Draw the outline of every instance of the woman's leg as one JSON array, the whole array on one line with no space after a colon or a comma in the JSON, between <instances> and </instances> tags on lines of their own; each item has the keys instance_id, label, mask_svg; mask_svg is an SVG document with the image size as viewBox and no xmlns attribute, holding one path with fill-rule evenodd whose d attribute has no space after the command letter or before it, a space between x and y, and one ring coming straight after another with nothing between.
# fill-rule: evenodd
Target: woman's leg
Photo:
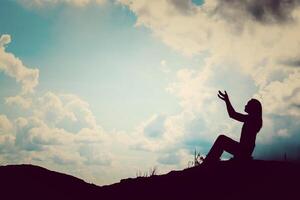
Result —
<instances>
[{"instance_id":1,"label":"woman's leg","mask_svg":"<svg viewBox=\"0 0 300 200\"><path fill-rule=\"evenodd\" d=\"M232 155L238 156L241 152L240 146L239 143L228 137L224 135L220 135L216 140L214 144L207 155L205 159L205 162L210 162L219 161L220 158L224 150L229 153L234 154Z\"/></svg>"}]
</instances>

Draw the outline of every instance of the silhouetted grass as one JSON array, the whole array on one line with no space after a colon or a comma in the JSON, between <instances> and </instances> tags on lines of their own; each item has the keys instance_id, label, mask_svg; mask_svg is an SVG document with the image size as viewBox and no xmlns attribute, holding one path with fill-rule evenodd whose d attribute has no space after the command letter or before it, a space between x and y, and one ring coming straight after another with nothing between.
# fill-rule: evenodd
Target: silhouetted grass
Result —
<instances>
[{"instance_id":1,"label":"silhouetted grass","mask_svg":"<svg viewBox=\"0 0 300 200\"><path fill-rule=\"evenodd\" d=\"M158 174L158 168L155 166L149 169L149 170L145 172L141 172L140 169L136 174L137 179L139 177L150 177Z\"/></svg>"}]
</instances>

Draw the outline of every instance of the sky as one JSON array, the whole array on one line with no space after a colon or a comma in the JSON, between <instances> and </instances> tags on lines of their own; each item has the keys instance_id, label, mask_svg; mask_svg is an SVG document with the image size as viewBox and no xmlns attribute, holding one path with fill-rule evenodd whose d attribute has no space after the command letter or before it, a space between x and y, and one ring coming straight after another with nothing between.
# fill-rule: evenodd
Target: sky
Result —
<instances>
[{"instance_id":1,"label":"sky","mask_svg":"<svg viewBox=\"0 0 300 200\"><path fill-rule=\"evenodd\" d=\"M132 177L156 167L159 174L188 167L195 150L205 155L219 134L225 134L238 141L242 124L229 119L224 102L217 98L217 90L226 90L236 111L243 112L246 103L252 98L260 100L263 106L263 127L257 137L256 148L253 154L255 159L283 159L285 153L290 160L300 160L300 37L300 1L268 0L238 1L202 0L2 0L0 4L0 165L27 163L66 173L99 185L111 184L123 178ZM223 159L230 158L225 153Z\"/></svg>"}]
</instances>

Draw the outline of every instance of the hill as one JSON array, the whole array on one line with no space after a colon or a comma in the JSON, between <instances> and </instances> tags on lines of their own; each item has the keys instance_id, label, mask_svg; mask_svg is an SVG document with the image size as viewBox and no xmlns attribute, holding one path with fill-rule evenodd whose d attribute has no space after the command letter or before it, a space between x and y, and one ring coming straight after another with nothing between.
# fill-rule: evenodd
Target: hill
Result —
<instances>
[{"instance_id":1,"label":"hill","mask_svg":"<svg viewBox=\"0 0 300 200\"><path fill-rule=\"evenodd\" d=\"M102 187L87 183L77 178L67 175L51 171L40 167L29 165L13 165L0 167L0 179L1 197L5 197L11 199L112 199L217 199L299 199L300 165L295 163L275 161L265 161L256 160L242 163L235 161L223 161L213 165L201 166L187 169L180 171L173 171L164 175L156 175L149 177L142 177L126 179L114 184Z\"/></svg>"},{"instance_id":2,"label":"hill","mask_svg":"<svg viewBox=\"0 0 300 200\"><path fill-rule=\"evenodd\" d=\"M47 199L83 199L86 197L90 198L94 196L95 192L100 188L95 185L86 183L82 180L72 176L48 170L44 168L32 165L10 165L6 166L0 166L0 198L3 199Z\"/></svg>"}]
</instances>

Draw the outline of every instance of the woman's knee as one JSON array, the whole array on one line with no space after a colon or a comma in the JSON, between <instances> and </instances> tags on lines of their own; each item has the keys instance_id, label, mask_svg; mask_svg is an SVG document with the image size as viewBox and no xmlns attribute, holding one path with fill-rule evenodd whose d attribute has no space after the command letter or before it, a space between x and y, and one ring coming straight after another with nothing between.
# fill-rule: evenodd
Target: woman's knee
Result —
<instances>
[{"instance_id":1,"label":"woman's knee","mask_svg":"<svg viewBox=\"0 0 300 200\"><path fill-rule=\"evenodd\" d=\"M219 135L216 142L220 145L225 146L227 146L231 144L233 145L232 142L233 144L233 140L230 138L222 134L220 135Z\"/></svg>"},{"instance_id":2,"label":"woman's knee","mask_svg":"<svg viewBox=\"0 0 300 200\"><path fill-rule=\"evenodd\" d=\"M225 142L223 141L227 139L224 138L227 136L223 135L219 135L215 141L216 146L217 145L220 145Z\"/></svg>"},{"instance_id":3,"label":"woman's knee","mask_svg":"<svg viewBox=\"0 0 300 200\"><path fill-rule=\"evenodd\" d=\"M226 139L228 137L222 134L218 136L217 141L222 141Z\"/></svg>"}]
</instances>

